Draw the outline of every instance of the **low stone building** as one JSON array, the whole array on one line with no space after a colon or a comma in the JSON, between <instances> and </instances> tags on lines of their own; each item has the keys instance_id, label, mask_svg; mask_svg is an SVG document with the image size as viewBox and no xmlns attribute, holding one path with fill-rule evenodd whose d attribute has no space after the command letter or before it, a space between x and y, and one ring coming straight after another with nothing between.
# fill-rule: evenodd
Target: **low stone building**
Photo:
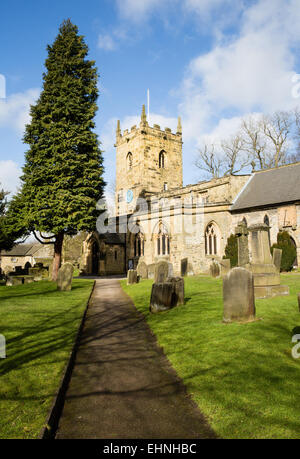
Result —
<instances>
[{"instance_id":1,"label":"low stone building","mask_svg":"<svg viewBox=\"0 0 300 459\"><path fill-rule=\"evenodd\" d=\"M129 269L135 268L140 260L149 265L164 260L172 263L175 275L181 275L181 260L187 259L189 275L208 271L212 262L221 262L228 237L233 234L238 223L244 219L248 225L264 223L270 226L270 244L276 242L278 230L287 230L294 241L300 262L300 163L245 175L233 175L182 187L182 133L180 117L176 133L172 133L170 128L161 129L159 125L149 126L143 107L140 125L122 132L118 121L116 136L117 165L116 176L116 208L114 222L115 228L113 233L100 234L96 232L88 236L83 245L81 268L83 273L111 274L124 273Z\"/></svg>"},{"instance_id":2,"label":"low stone building","mask_svg":"<svg viewBox=\"0 0 300 459\"><path fill-rule=\"evenodd\" d=\"M52 263L53 253L53 246L45 245L38 243L18 244L9 251L4 251L4 250L0 252L0 264L1 272L17 271L18 268L23 269L29 268L33 266L38 263L42 263L46 266L48 266Z\"/></svg>"}]
</instances>

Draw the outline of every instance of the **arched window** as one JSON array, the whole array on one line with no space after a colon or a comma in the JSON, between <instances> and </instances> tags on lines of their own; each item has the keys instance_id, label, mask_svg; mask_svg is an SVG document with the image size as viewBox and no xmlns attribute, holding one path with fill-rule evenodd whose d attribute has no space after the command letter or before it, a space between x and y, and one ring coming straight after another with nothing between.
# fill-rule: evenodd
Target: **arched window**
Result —
<instances>
[{"instance_id":1,"label":"arched window","mask_svg":"<svg viewBox=\"0 0 300 459\"><path fill-rule=\"evenodd\" d=\"M219 244L220 246L219 233L216 226L212 223L210 223L207 227L205 233L205 254L208 255L217 255L220 249Z\"/></svg>"},{"instance_id":2,"label":"arched window","mask_svg":"<svg viewBox=\"0 0 300 459\"><path fill-rule=\"evenodd\" d=\"M144 244L145 246L144 234L140 231L135 235L134 246L134 256L137 257L144 256Z\"/></svg>"},{"instance_id":3,"label":"arched window","mask_svg":"<svg viewBox=\"0 0 300 459\"><path fill-rule=\"evenodd\" d=\"M247 226L247 219L244 217L242 221L245 226Z\"/></svg>"},{"instance_id":4,"label":"arched window","mask_svg":"<svg viewBox=\"0 0 300 459\"><path fill-rule=\"evenodd\" d=\"M133 156L131 152L130 151L127 155L127 170L131 170L133 165Z\"/></svg>"},{"instance_id":5,"label":"arched window","mask_svg":"<svg viewBox=\"0 0 300 459\"><path fill-rule=\"evenodd\" d=\"M170 253L170 240L166 227L161 223L160 223L158 228L158 232L155 236L156 244L156 251L158 256L163 255L169 255Z\"/></svg>"},{"instance_id":6,"label":"arched window","mask_svg":"<svg viewBox=\"0 0 300 459\"><path fill-rule=\"evenodd\" d=\"M159 168L165 168L165 152L163 151L162 150L159 154Z\"/></svg>"}]
</instances>

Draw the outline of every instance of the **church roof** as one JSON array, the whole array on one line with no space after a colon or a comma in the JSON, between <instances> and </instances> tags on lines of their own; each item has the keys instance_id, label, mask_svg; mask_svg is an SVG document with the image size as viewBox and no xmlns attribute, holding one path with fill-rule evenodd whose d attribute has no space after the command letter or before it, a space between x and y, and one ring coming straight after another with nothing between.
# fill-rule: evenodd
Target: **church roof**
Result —
<instances>
[{"instance_id":1,"label":"church roof","mask_svg":"<svg viewBox=\"0 0 300 459\"><path fill-rule=\"evenodd\" d=\"M257 172L253 174L242 190L238 195L231 207L231 211L238 211L246 209L276 205L276 204L300 201L300 163L294 163L294 164L282 166L278 168Z\"/></svg>"},{"instance_id":2,"label":"church roof","mask_svg":"<svg viewBox=\"0 0 300 459\"><path fill-rule=\"evenodd\" d=\"M29 256L33 255L36 251L42 247L43 245L39 243L32 243L30 244L18 244L13 247L10 251L2 250L1 253L2 256Z\"/></svg>"}]
</instances>

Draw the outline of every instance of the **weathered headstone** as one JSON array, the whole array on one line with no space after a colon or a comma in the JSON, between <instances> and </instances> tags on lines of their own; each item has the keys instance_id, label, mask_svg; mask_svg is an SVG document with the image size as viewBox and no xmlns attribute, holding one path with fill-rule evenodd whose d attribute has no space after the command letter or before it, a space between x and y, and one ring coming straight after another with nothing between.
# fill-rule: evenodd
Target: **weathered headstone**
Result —
<instances>
[{"instance_id":1,"label":"weathered headstone","mask_svg":"<svg viewBox=\"0 0 300 459\"><path fill-rule=\"evenodd\" d=\"M248 231L247 226L244 222L240 222L236 228L235 231L236 236L237 234L238 240L238 266L242 267L247 265L249 262L249 255L248 240L248 236L249 232Z\"/></svg>"},{"instance_id":2,"label":"weathered headstone","mask_svg":"<svg viewBox=\"0 0 300 459\"><path fill-rule=\"evenodd\" d=\"M211 276L215 278L220 276L220 267L218 263L214 262L212 262L210 266L210 272Z\"/></svg>"},{"instance_id":3,"label":"weathered headstone","mask_svg":"<svg viewBox=\"0 0 300 459\"><path fill-rule=\"evenodd\" d=\"M161 283L165 282L168 277L172 277L173 275L173 267L171 263L165 261L161 261L155 266L154 277L154 282L157 283Z\"/></svg>"},{"instance_id":4,"label":"weathered headstone","mask_svg":"<svg viewBox=\"0 0 300 459\"><path fill-rule=\"evenodd\" d=\"M171 309L173 306L173 283L153 283L152 287L150 303L150 311L153 313L162 312Z\"/></svg>"},{"instance_id":5,"label":"weathered headstone","mask_svg":"<svg viewBox=\"0 0 300 459\"><path fill-rule=\"evenodd\" d=\"M26 275L25 274L23 278L24 280L24 284L33 283L34 281L34 277L32 276Z\"/></svg>"},{"instance_id":6,"label":"weathered headstone","mask_svg":"<svg viewBox=\"0 0 300 459\"><path fill-rule=\"evenodd\" d=\"M127 285L130 285L138 283L138 279L137 272L136 270L130 269L127 274Z\"/></svg>"},{"instance_id":7,"label":"weathered headstone","mask_svg":"<svg viewBox=\"0 0 300 459\"><path fill-rule=\"evenodd\" d=\"M137 268L137 273L140 278L144 279L148 279L148 268L146 263L144 262L139 262Z\"/></svg>"},{"instance_id":8,"label":"weathered headstone","mask_svg":"<svg viewBox=\"0 0 300 459\"><path fill-rule=\"evenodd\" d=\"M47 268L46 267L36 266L32 268L30 268L28 269L28 273L30 276L34 276L34 280L36 281L48 278L49 274L49 272Z\"/></svg>"},{"instance_id":9,"label":"weathered headstone","mask_svg":"<svg viewBox=\"0 0 300 459\"><path fill-rule=\"evenodd\" d=\"M282 250L277 248L274 248L273 251L273 256L272 261L273 259L273 264L274 264L278 272L280 272L281 264L282 254Z\"/></svg>"},{"instance_id":10,"label":"weathered headstone","mask_svg":"<svg viewBox=\"0 0 300 459\"><path fill-rule=\"evenodd\" d=\"M251 262L248 268L254 275L254 282L255 298L267 298L279 295L289 295L289 287L280 284L280 272L273 262L270 249L269 226L263 223L261 224L256 224L249 227L250 237L250 248ZM279 263L278 258L275 263Z\"/></svg>"},{"instance_id":11,"label":"weathered headstone","mask_svg":"<svg viewBox=\"0 0 300 459\"><path fill-rule=\"evenodd\" d=\"M6 286L10 286L21 285L23 284L23 277L15 276L8 276L6 280Z\"/></svg>"},{"instance_id":12,"label":"weathered headstone","mask_svg":"<svg viewBox=\"0 0 300 459\"><path fill-rule=\"evenodd\" d=\"M150 279L154 279L155 270L155 266L157 265L154 264L149 264L148 267L148 278Z\"/></svg>"},{"instance_id":13,"label":"weathered headstone","mask_svg":"<svg viewBox=\"0 0 300 459\"><path fill-rule=\"evenodd\" d=\"M252 258L251 262L254 264L272 264L272 258L270 250L269 230L269 226L263 223L264 224L256 224L249 227L251 247L251 254Z\"/></svg>"},{"instance_id":14,"label":"weathered headstone","mask_svg":"<svg viewBox=\"0 0 300 459\"><path fill-rule=\"evenodd\" d=\"M254 284L253 275L251 272L241 267L234 268L223 278L223 301L224 309L223 320L224 322L243 321L249 321L254 320L255 316Z\"/></svg>"},{"instance_id":15,"label":"weathered headstone","mask_svg":"<svg viewBox=\"0 0 300 459\"><path fill-rule=\"evenodd\" d=\"M63 291L67 291L71 290L72 286L72 280L73 276L74 268L72 263L66 262L60 268L58 272L57 281L57 286L58 290Z\"/></svg>"},{"instance_id":16,"label":"weathered headstone","mask_svg":"<svg viewBox=\"0 0 300 459\"><path fill-rule=\"evenodd\" d=\"M152 286L151 296L150 303L150 312L155 313L162 312L168 310L184 303L184 280L181 278L169 278L168 282L162 283L154 283Z\"/></svg>"},{"instance_id":17,"label":"weathered headstone","mask_svg":"<svg viewBox=\"0 0 300 459\"><path fill-rule=\"evenodd\" d=\"M187 276L194 276L194 271L193 266L189 261L187 269Z\"/></svg>"},{"instance_id":18,"label":"weathered headstone","mask_svg":"<svg viewBox=\"0 0 300 459\"><path fill-rule=\"evenodd\" d=\"M167 283L171 283L173 284L173 288L177 299L177 304L175 305L180 305L184 304L184 279L181 277L168 277L166 281Z\"/></svg>"},{"instance_id":19,"label":"weathered headstone","mask_svg":"<svg viewBox=\"0 0 300 459\"><path fill-rule=\"evenodd\" d=\"M187 275L188 269L188 258L185 258L181 260L181 276L183 277Z\"/></svg>"}]
</instances>

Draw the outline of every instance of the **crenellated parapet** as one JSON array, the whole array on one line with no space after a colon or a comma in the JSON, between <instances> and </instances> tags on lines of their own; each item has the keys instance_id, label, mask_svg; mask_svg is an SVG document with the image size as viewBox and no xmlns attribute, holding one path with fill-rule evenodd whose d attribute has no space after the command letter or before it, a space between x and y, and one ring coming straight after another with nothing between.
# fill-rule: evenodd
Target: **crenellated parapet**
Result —
<instances>
[{"instance_id":1,"label":"crenellated parapet","mask_svg":"<svg viewBox=\"0 0 300 459\"><path fill-rule=\"evenodd\" d=\"M124 142L128 142L136 135L141 135L139 134L154 136L156 137L159 136L165 140L169 138L176 141L182 142L182 130L181 119L182 118L178 117L178 122L177 129L176 133L172 131L168 126L162 129L160 125L154 123L152 127L148 124L145 108L143 104L142 109L141 119L139 125L133 125L130 129L126 128L122 133L119 119L117 123L116 136L116 146Z\"/></svg>"}]
</instances>

